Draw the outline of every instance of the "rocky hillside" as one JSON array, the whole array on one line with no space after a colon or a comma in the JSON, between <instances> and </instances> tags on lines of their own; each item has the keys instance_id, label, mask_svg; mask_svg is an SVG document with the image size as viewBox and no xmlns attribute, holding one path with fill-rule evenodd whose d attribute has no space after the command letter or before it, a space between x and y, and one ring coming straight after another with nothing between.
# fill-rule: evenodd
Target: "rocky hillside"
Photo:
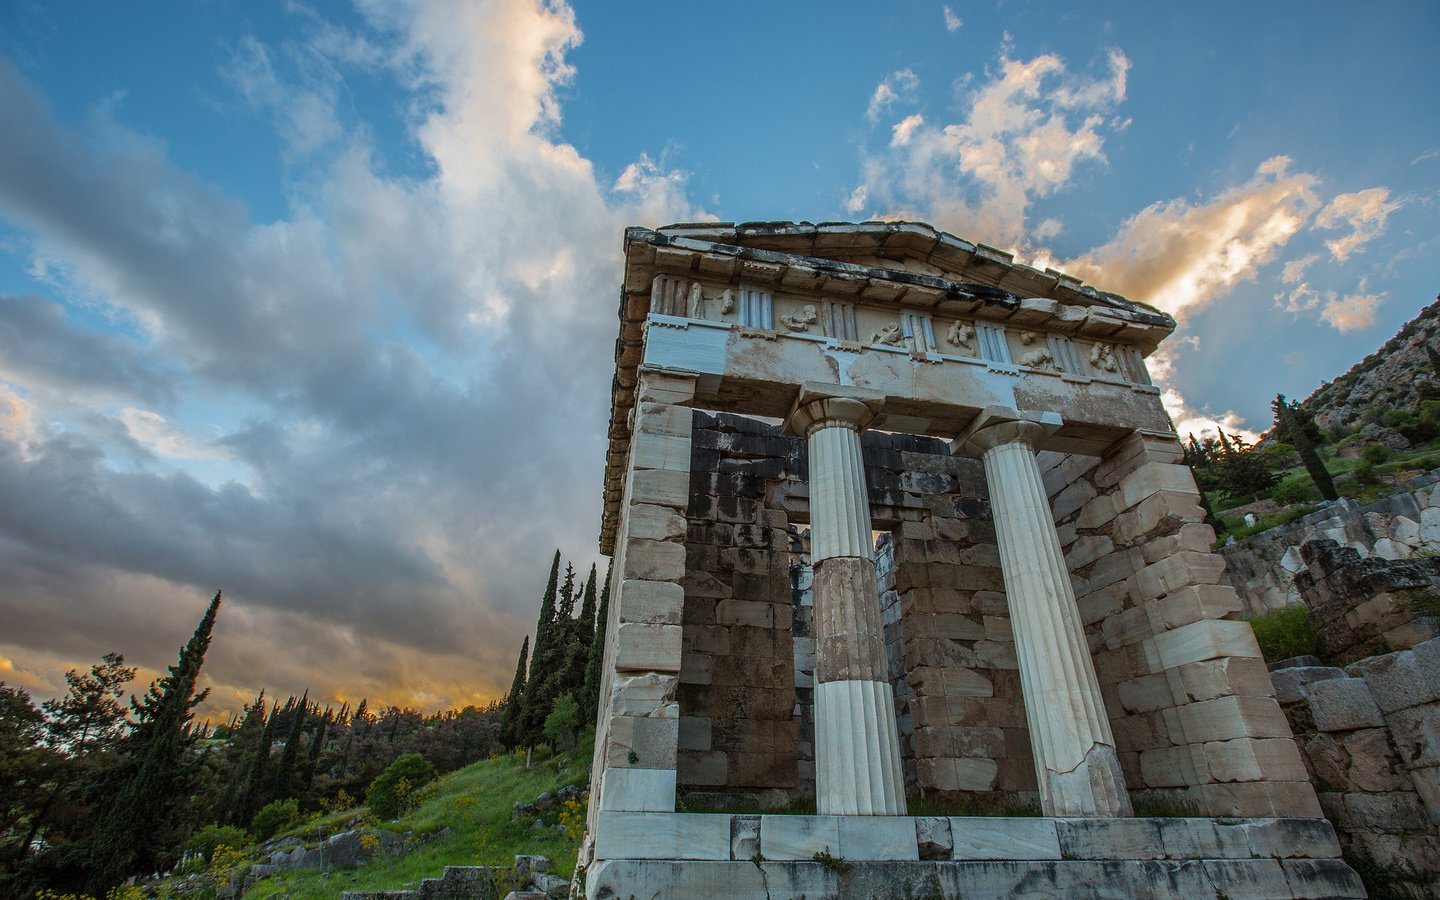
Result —
<instances>
[{"instance_id":1,"label":"rocky hillside","mask_svg":"<svg viewBox=\"0 0 1440 900\"><path fill-rule=\"evenodd\" d=\"M1332 382L1325 383L1304 401L1304 406L1313 413L1318 424L1327 431L1348 430L1375 420L1377 416L1387 410L1415 411L1422 400L1440 395L1440 380L1426 350L1427 343L1440 352L1440 296L1435 302L1428 306L1380 348Z\"/></svg>"}]
</instances>

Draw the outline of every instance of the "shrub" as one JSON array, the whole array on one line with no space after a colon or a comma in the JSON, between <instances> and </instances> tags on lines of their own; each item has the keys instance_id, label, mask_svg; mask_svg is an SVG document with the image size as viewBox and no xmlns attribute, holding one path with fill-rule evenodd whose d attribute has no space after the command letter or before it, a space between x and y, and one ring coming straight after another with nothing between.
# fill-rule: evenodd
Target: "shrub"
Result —
<instances>
[{"instance_id":1,"label":"shrub","mask_svg":"<svg viewBox=\"0 0 1440 900\"><path fill-rule=\"evenodd\" d=\"M298 819L298 801L295 797L283 800L277 800L268 804L257 813L252 821L252 829L258 841L265 841L293 823Z\"/></svg>"},{"instance_id":2,"label":"shrub","mask_svg":"<svg viewBox=\"0 0 1440 900\"><path fill-rule=\"evenodd\" d=\"M417 752L400 756L370 784L366 798L366 804L375 815L383 820L397 817L413 805L415 792L436 777L436 771L433 765Z\"/></svg>"},{"instance_id":3,"label":"shrub","mask_svg":"<svg viewBox=\"0 0 1440 900\"><path fill-rule=\"evenodd\" d=\"M222 845L234 848L244 847L250 843L249 837L244 830L234 826L224 826L217 824L210 824L192 835L184 844L184 849L200 853L207 862L212 858L215 848Z\"/></svg>"},{"instance_id":4,"label":"shrub","mask_svg":"<svg viewBox=\"0 0 1440 900\"><path fill-rule=\"evenodd\" d=\"M578 705L572 694L566 694L553 701L551 712L545 720L543 728L545 734L559 749L567 749L575 744L575 731L578 721Z\"/></svg>"},{"instance_id":5,"label":"shrub","mask_svg":"<svg viewBox=\"0 0 1440 900\"><path fill-rule=\"evenodd\" d=\"M1391 457L1391 452L1389 448L1380 444L1372 444L1364 448L1361 455L1361 460L1373 466L1386 462Z\"/></svg>"},{"instance_id":6,"label":"shrub","mask_svg":"<svg viewBox=\"0 0 1440 900\"><path fill-rule=\"evenodd\" d=\"M1322 648L1318 636L1311 627L1308 617L1308 610L1303 607L1291 607L1249 620L1255 633L1260 649L1265 660L1272 662L1303 655L1320 656Z\"/></svg>"},{"instance_id":7,"label":"shrub","mask_svg":"<svg viewBox=\"0 0 1440 900\"><path fill-rule=\"evenodd\" d=\"M1283 504L1290 504L1310 500L1316 492L1307 475L1304 479L1294 479L1288 478L1283 481L1272 491L1271 495L1274 500Z\"/></svg>"}]
</instances>

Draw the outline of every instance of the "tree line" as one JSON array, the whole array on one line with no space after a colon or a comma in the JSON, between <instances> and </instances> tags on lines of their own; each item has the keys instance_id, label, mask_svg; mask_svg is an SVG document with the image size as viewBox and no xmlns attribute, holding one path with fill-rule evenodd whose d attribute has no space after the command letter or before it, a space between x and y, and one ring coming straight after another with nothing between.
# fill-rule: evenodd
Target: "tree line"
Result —
<instances>
[{"instance_id":1,"label":"tree line","mask_svg":"<svg viewBox=\"0 0 1440 900\"><path fill-rule=\"evenodd\" d=\"M385 774L398 760L420 758L437 773L454 770L500 750L500 706L469 707L426 715L394 705L376 709L363 700L355 706L322 707L303 696L269 701L263 691L226 725L196 724L193 712L209 693L196 685L222 598L218 592L173 666L140 697L121 703L136 672L119 653L109 653L87 672L68 671L66 695L36 706L27 691L0 683L0 896L28 897L43 889L102 897L129 878L170 870L201 834L218 829L262 839L306 813L349 808L382 788Z\"/></svg>"}]
</instances>

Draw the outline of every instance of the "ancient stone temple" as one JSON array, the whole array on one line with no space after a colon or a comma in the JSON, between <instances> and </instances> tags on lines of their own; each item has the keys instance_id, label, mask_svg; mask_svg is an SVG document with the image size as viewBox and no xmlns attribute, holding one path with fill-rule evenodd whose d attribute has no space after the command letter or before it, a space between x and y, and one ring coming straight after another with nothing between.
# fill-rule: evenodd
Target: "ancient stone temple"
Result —
<instances>
[{"instance_id":1,"label":"ancient stone temple","mask_svg":"<svg viewBox=\"0 0 1440 900\"><path fill-rule=\"evenodd\" d=\"M1175 325L1164 313L1055 273L1017 265L1008 254L912 223L689 225L626 230L601 550L615 559L587 836L580 855L588 897L1012 895L1363 897L1319 805L1234 590L1218 585L1222 569L1179 443L1143 362Z\"/></svg>"}]
</instances>

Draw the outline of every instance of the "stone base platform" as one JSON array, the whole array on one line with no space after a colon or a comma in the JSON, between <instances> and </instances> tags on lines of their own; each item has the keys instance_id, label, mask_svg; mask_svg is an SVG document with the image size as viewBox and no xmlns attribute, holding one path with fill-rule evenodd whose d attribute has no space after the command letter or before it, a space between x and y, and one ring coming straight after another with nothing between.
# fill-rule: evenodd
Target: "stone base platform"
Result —
<instances>
[{"instance_id":1,"label":"stone base platform","mask_svg":"<svg viewBox=\"0 0 1440 900\"><path fill-rule=\"evenodd\" d=\"M1367 896L1357 874L1340 859L1340 848L1331 825L1324 819L1121 818L1110 819L773 816L626 812L605 812L596 831L595 861L585 873L585 896L592 898L748 897L791 898L1087 897L1092 898L1359 898Z\"/></svg>"}]
</instances>

